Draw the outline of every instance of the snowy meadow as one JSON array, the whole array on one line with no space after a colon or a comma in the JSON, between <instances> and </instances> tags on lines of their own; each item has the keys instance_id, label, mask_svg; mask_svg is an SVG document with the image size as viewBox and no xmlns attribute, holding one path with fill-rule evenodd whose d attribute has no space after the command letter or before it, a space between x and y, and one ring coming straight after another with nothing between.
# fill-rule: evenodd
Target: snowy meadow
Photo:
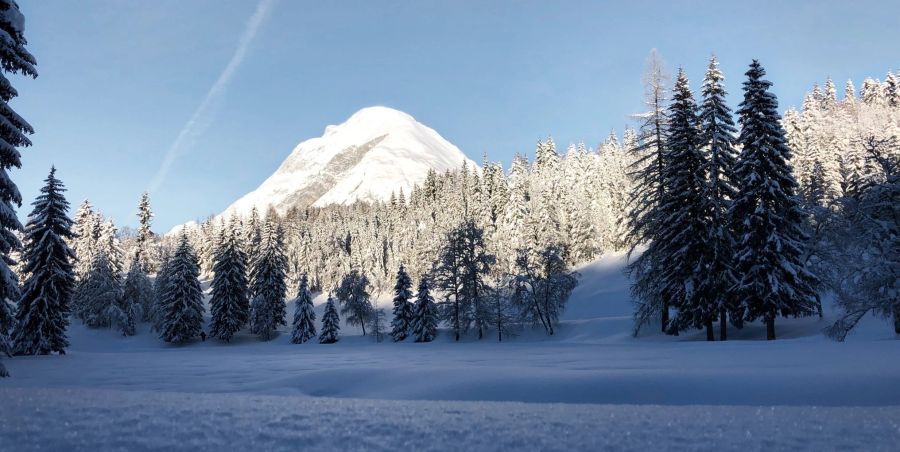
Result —
<instances>
[{"instance_id":1,"label":"snowy meadow","mask_svg":"<svg viewBox=\"0 0 900 452\"><path fill-rule=\"evenodd\" d=\"M271 176L216 215L176 225L166 234L155 230L149 190L139 198L136 229L114 221L86 198L71 210L64 167L51 166L26 216L14 177L35 129L8 104L19 95L6 75L37 77L36 60L26 48L24 17L16 1L0 0L0 437L0 451L217 450L899 450L900 435L900 73L846 83L841 95L832 79L813 84L799 108L781 106L773 88L778 79L755 58L727 81L716 56L708 57L700 83L690 81L683 66L673 73L655 49L645 61L643 110L596 146L572 142L564 152L551 137L538 140L532 157L516 153L507 166L485 154L480 165L412 115L384 106L367 107L296 146ZM192 129L240 64L271 2L261 1L233 58L166 156L151 189L163 181L184 135L203 135ZM741 99L731 107L728 89Z\"/></svg>"}]
</instances>

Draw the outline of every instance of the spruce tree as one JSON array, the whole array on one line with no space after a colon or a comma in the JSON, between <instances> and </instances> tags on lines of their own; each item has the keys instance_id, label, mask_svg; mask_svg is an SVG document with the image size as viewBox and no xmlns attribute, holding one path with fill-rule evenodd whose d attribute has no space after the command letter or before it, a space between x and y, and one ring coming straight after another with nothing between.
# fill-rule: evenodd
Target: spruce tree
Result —
<instances>
[{"instance_id":1,"label":"spruce tree","mask_svg":"<svg viewBox=\"0 0 900 452\"><path fill-rule=\"evenodd\" d=\"M65 189L61 181L55 177L56 168L52 168L38 197L33 203L34 207L25 229L24 272L27 276L19 301L13 340L16 353L28 355L56 353L64 354L68 343L66 333L69 323L70 305L75 283L73 264L75 256L65 241L72 237L71 228L73 221L66 215L69 205L63 194Z\"/></svg>"},{"instance_id":2,"label":"spruce tree","mask_svg":"<svg viewBox=\"0 0 900 452\"><path fill-rule=\"evenodd\" d=\"M164 304L166 290L168 285L169 275L171 268L171 257L168 251L164 251L160 264L159 269L155 277L153 284L153 304L151 316L151 320L153 323L153 330L159 332L161 329L163 317L162 312L162 308Z\"/></svg>"},{"instance_id":3,"label":"spruce tree","mask_svg":"<svg viewBox=\"0 0 900 452\"><path fill-rule=\"evenodd\" d=\"M169 263L169 267L166 272L166 284L160 306L160 336L165 342L174 343L184 343L190 341L199 336L202 330L203 315L205 310L202 297L202 291L199 279L199 266L198 259L189 242L186 234L182 233L179 244Z\"/></svg>"},{"instance_id":4,"label":"spruce tree","mask_svg":"<svg viewBox=\"0 0 900 452\"><path fill-rule=\"evenodd\" d=\"M670 303L676 310L676 314L667 327L667 332L674 334L689 327L706 328L708 340L714 340L712 326L719 309L698 289L706 271L701 265L701 257L707 254L708 205L705 201L707 180L704 171L707 165L706 155L701 151L701 139L697 109L688 81L683 70L679 70L668 115L670 119L667 130L667 141L670 151L664 171L666 196L661 207L667 214L659 228L658 243L653 245L664 258L659 269L664 292L668 294Z\"/></svg>"},{"instance_id":5,"label":"spruce tree","mask_svg":"<svg viewBox=\"0 0 900 452\"><path fill-rule=\"evenodd\" d=\"M73 237L70 242L71 248L76 255L75 270L77 280L82 281L86 276L90 270L92 264L94 251L96 247L94 233L96 216L92 206L88 200L84 200L77 210L74 217L73 232Z\"/></svg>"},{"instance_id":6,"label":"spruce tree","mask_svg":"<svg viewBox=\"0 0 900 452\"><path fill-rule=\"evenodd\" d=\"M131 263L125 278L123 289L123 295L124 305L130 306L135 312L141 314L136 318L145 322L153 320L154 298L153 284L138 260L134 259Z\"/></svg>"},{"instance_id":7,"label":"spruce tree","mask_svg":"<svg viewBox=\"0 0 900 452\"><path fill-rule=\"evenodd\" d=\"M239 245L235 230L229 230L216 250L213 269L212 294L210 301L211 316L209 329L210 336L229 342L232 336L246 325L249 319L250 304L249 299L249 289L246 273L246 255Z\"/></svg>"},{"instance_id":8,"label":"spruce tree","mask_svg":"<svg viewBox=\"0 0 900 452\"><path fill-rule=\"evenodd\" d=\"M327 300L322 320L322 330L318 340L322 344L331 344L337 342L339 339L340 325L340 319L332 297L330 295Z\"/></svg>"},{"instance_id":9,"label":"spruce tree","mask_svg":"<svg viewBox=\"0 0 900 452\"><path fill-rule=\"evenodd\" d=\"M119 319L119 306L122 296L122 287L120 278L107 257L105 251L101 249L94 256L91 269L84 281L79 284L74 296L74 303L77 308L75 315L88 326L94 328L107 328L113 326Z\"/></svg>"},{"instance_id":10,"label":"spruce tree","mask_svg":"<svg viewBox=\"0 0 900 452\"><path fill-rule=\"evenodd\" d=\"M145 191L142 195L138 208L139 227L137 232L135 253L135 257L138 261L145 272L151 272L153 269L150 253L150 248L153 238L153 234L151 230L151 224L153 217L149 202L149 194Z\"/></svg>"},{"instance_id":11,"label":"spruce tree","mask_svg":"<svg viewBox=\"0 0 900 452\"><path fill-rule=\"evenodd\" d=\"M763 78L765 71L755 59L746 73L748 79L744 83L744 98L738 111L741 130L738 140L742 148L735 171L738 191L730 210L736 229L736 266L740 279L735 289L747 320L763 318L767 329L767 339L775 340L775 320L778 315L787 316L809 315L817 312L814 288L817 279L807 271L801 259L804 253L802 247L806 239L803 229L804 216L796 193L797 185L788 162L791 156L780 121L776 97L768 91L772 84Z\"/></svg>"},{"instance_id":12,"label":"spruce tree","mask_svg":"<svg viewBox=\"0 0 900 452\"><path fill-rule=\"evenodd\" d=\"M287 260L284 254L281 234L272 222L267 222L265 227L262 245L259 256L254 263L251 277L252 281L251 289L253 297L251 304L250 318L251 332L258 335L261 339L267 341L273 338L279 325L286 325L286 306L285 301Z\"/></svg>"},{"instance_id":13,"label":"spruce tree","mask_svg":"<svg viewBox=\"0 0 900 452\"><path fill-rule=\"evenodd\" d=\"M291 342L295 344L301 344L315 337L317 333L315 323L316 318L311 294L308 288L308 278L306 274L301 275L297 296L295 302L295 311L292 323L293 327L292 331Z\"/></svg>"},{"instance_id":14,"label":"spruce tree","mask_svg":"<svg viewBox=\"0 0 900 452\"><path fill-rule=\"evenodd\" d=\"M420 278L413 315L412 326L412 334L416 342L431 342L436 337L437 331L438 316L437 307L432 296L431 297L427 276L423 274Z\"/></svg>"},{"instance_id":15,"label":"spruce tree","mask_svg":"<svg viewBox=\"0 0 900 452\"><path fill-rule=\"evenodd\" d=\"M0 128L0 347L7 348L11 345L3 347L3 343L8 342L7 333L14 321L12 311L6 303L20 298L19 281L12 268L16 263L11 257L11 252L19 249L21 245L16 233L23 229L14 209L21 205L21 195L16 185L9 176L9 169L21 167L20 151L16 147L26 147L32 145L27 135L34 133L33 128L9 106L9 102L19 94L3 73L20 74L34 78L38 76L35 68L36 60L25 48L27 42L24 36L24 18L15 2L11 0L0 0L0 29L6 39L0 40L0 98L0 113L4 126Z\"/></svg>"},{"instance_id":16,"label":"spruce tree","mask_svg":"<svg viewBox=\"0 0 900 452\"><path fill-rule=\"evenodd\" d=\"M733 227L727 213L736 192L734 170L738 154L735 144L736 130L732 117L732 112L724 100L727 94L722 85L724 77L719 69L716 57L711 57L702 90L703 99L699 114L702 145L706 160L704 171L707 181L702 198L708 205L704 209L708 215L708 225L705 230L706 253L701 258L700 280L696 289L712 307L718 310L720 340L727 340L727 315L737 309L737 302L730 291L737 279L733 269L734 257L733 253L734 247ZM739 326L742 319L738 316L731 321Z\"/></svg>"},{"instance_id":17,"label":"spruce tree","mask_svg":"<svg viewBox=\"0 0 900 452\"><path fill-rule=\"evenodd\" d=\"M411 324L413 313L413 307L410 301L412 294L411 290L412 282L402 263L396 275L396 281L394 289L393 308L393 315L391 335L395 342L404 340L411 333Z\"/></svg>"}]
</instances>

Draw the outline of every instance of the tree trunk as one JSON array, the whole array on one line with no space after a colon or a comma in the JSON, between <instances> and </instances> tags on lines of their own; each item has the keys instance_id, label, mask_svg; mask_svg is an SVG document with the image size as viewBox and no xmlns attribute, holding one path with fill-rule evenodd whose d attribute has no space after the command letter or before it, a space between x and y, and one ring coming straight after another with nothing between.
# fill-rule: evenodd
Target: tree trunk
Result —
<instances>
[{"instance_id":1,"label":"tree trunk","mask_svg":"<svg viewBox=\"0 0 900 452\"><path fill-rule=\"evenodd\" d=\"M705 330L706 328L707 341L715 341L715 337L713 327L713 321L714 320L710 319L706 322Z\"/></svg>"},{"instance_id":2,"label":"tree trunk","mask_svg":"<svg viewBox=\"0 0 900 452\"><path fill-rule=\"evenodd\" d=\"M815 296L816 300L817 310L818 315L820 319L823 318L823 309L821 299L818 293Z\"/></svg>"},{"instance_id":3,"label":"tree trunk","mask_svg":"<svg viewBox=\"0 0 900 452\"><path fill-rule=\"evenodd\" d=\"M661 309L661 330L664 334L667 332L667 326L669 322L669 314L668 303L664 302Z\"/></svg>"},{"instance_id":4,"label":"tree trunk","mask_svg":"<svg viewBox=\"0 0 900 452\"><path fill-rule=\"evenodd\" d=\"M773 316L766 319L767 340L776 340L775 331L775 320Z\"/></svg>"},{"instance_id":5,"label":"tree trunk","mask_svg":"<svg viewBox=\"0 0 900 452\"><path fill-rule=\"evenodd\" d=\"M720 341L727 341L727 322L726 309L722 308L720 311Z\"/></svg>"},{"instance_id":6,"label":"tree trunk","mask_svg":"<svg viewBox=\"0 0 900 452\"><path fill-rule=\"evenodd\" d=\"M895 303L893 307L893 316L895 332L896 334L900 334L900 303Z\"/></svg>"}]
</instances>

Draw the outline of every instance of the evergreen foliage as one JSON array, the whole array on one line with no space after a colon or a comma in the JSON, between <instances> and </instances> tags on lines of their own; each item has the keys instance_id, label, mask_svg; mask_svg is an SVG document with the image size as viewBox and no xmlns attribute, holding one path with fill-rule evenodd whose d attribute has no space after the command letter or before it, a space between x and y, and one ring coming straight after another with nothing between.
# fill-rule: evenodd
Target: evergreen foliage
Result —
<instances>
[{"instance_id":1,"label":"evergreen foliage","mask_svg":"<svg viewBox=\"0 0 900 452\"><path fill-rule=\"evenodd\" d=\"M72 221L67 215L69 205L62 193L66 190L60 180L55 177L56 169L52 168L39 197L32 203L34 207L25 229L24 273L27 277L19 301L13 338L15 353L27 355L57 353L64 354L68 343L66 332L69 324L70 304L74 289L75 279L73 267L75 256L65 241L72 237Z\"/></svg>"},{"instance_id":2,"label":"evergreen foliage","mask_svg":"<svg viewBox=\"0 0 900 452\"><path fill-rule=\"evenodd\" d=\"M229 342L235 333L241 330L248 322L250 310L249 291L246 266L246 255L239 245L235 230L229 230L216 250L213 270L212 293L210 304L211 317L209 326L210 336Z\"/></svg>"},{"instance_id":3,"label":"evergreen foliage","mask_svg":"<svg viewBox=\"0 0 900 452\"><path fill-rule=\"evenodd\" d=\"M165 342L174 343L184 343L192 340L199 336L202 330L203 315L205 310L202 297L202 292L199 280L199 268L198 259L185 234L182 234L180 242L171 259L168 263L163 294L159 308L160 322L159 332L161 337Z\"/></svg>"},{"instance_id":4,"label":"evergreen foliage","mask_svg":"<svg viewBox=\"0 0 900 452\"><path fill-rule=\"evenodd\" d=\"M327 300L322 320L322 330L319 337L319 342L322 344L329 344L337 342L339 339L340 325L340 319L333 299L330 295Z\"/></svg>"},{"instance_id":5,"label":"evergreen foliage","mask_svg":"<svg viewBox=\"0 0 900 452\"><path fill-rule=\"evenodd\" d=\"M301 344L316 337L317 333L315 323L316 317L311 294L308 287L308 278L302 274L295 302L295 311L292 323L293 327L292 331L291 342L295 344Z\"/></svg>"},{"instance_id":6,"label":"evergreen foliage","mask_svg":"<svg viewBox=\"0 0 900 452\"><path fill-rule=\"evenodd\" d=\"M775 339L775 320L777 316L802 316L816 312L815 278L801 262L806 237L802 228L805 217L796 194L797 184L792 175L788 161L791 157L777 109L777 99L769 91L772 82L762 79L766 72L755 59L746 74L748 78L744 85L744 99L738 111L741 130L738 140L742 149L735 171L738 190L730 211L736 230L736 269L741 278L735 289L741 303L740 309L746 320L763 319L767 326L767 339Z\"/></svg>"},{"instance_id":7,"label":"evergreen foliage","mask_svg":"<svg viewBox=\"0 0 900 452\"><path fill-rule=\"evenodd\" d=\"M393 315L391 335L395 342L404 340L411 333L411 324L413 316L413 306L410 300L412 297L412 281L406 271L405 267L401 264L397 274L396 282L394 287L393 310Z\"/></svg>"},{"instance_id":8,"label":"evergreen foliage","mask_svg":"<svg viewBox=\"0 0 900 452\"><path fill-rule=\"evenodd\" d=\"M251 333L257 334L264 342L273 338L279 326L286 325L286 306L285 301L287 260L285 256L280 232L270 220L265 227L262 244L258 257L253 264L251 290L253 296L250 309L250 319Z\"/></svg>"},{"instance_id":9,"label":"evergreen foliage","mask_svg":"<svg viewBox=\"0 0 900 452\"><path fill-rule=\"evenodd\" d=\"M412 334L417 342L429 342L433 341L437 334L438 316L437 307L431 295L427 275L421 275L417 293L412 324Z\"/></svg>"}]
</instances>

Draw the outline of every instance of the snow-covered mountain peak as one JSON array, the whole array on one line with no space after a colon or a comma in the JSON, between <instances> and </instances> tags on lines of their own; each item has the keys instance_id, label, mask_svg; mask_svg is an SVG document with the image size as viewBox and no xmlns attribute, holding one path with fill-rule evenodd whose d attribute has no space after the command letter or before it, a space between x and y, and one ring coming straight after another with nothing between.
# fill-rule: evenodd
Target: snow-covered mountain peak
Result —
<instances>
[{"instance_id":1,"label":"snow-covered mountain peak","mask_svg":"<svg viewBox=\"0 0 900 452\"><path fill-rule=\"evenodd\" d=\"M414 184L422 184L430 168L439 171L458 168L465 162L471 166L476 165L455 146L408 114L388 107L374 106L361 109L340 125L328 125L321 137L308 139L297 145L274 174L267 179L255 190L232 204L223 214L247 215L254 205L262 214L270 205L282 214L293 207L322 206L333 204L348 204L358 201L387 200L392 192L403 191L408 194Z\"/></svg>"}]
</instances>

